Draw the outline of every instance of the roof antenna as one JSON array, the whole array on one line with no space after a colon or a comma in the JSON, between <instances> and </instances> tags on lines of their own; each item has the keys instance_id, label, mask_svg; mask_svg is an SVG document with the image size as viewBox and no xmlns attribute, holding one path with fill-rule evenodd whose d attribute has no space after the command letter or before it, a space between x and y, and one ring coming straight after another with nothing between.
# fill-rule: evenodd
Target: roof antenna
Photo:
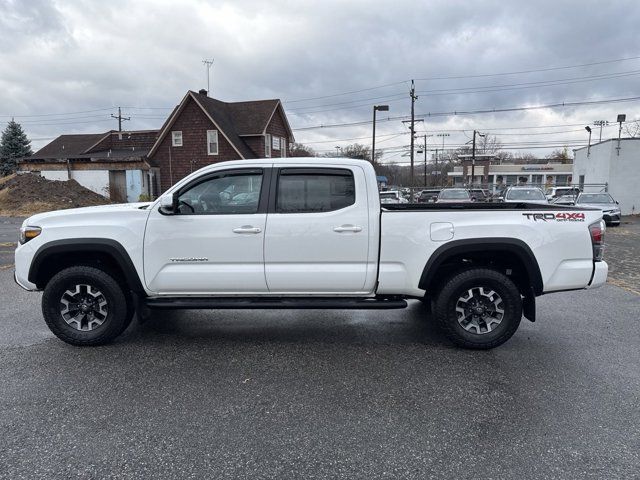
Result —
<instances>
[{"instance_id":1,"label":"roof antenna","mask_svg":"<svg viewBox=\"0 0 640 480\"><path fill-rule=\"evenodd\" d=\"M206 59L201 62L205 65L205 66L207 70L207 92L210 92L210 71L211 67L214 62L213 58L209 59L211 60Z\"/></svg>"}]
</instances>

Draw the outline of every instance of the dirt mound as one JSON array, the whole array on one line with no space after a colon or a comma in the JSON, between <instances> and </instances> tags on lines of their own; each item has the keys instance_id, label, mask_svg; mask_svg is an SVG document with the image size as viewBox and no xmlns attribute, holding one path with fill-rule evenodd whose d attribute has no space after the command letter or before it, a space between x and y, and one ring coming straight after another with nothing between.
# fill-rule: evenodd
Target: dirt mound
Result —
<instances>
[{"instance_id":1,"label":"dirt mound","mask_svg":"<svg viewBox=\"0 0 640 480\"><path fill-rule=\"evenodd\" d=\"M0 215L17 216L26 216L46 211L108 204L112 202L108 199L82 186L74 180L62 181L47 180L38 174L24 174L14 175L0 179Z\"/></svg>"}]
</instances>

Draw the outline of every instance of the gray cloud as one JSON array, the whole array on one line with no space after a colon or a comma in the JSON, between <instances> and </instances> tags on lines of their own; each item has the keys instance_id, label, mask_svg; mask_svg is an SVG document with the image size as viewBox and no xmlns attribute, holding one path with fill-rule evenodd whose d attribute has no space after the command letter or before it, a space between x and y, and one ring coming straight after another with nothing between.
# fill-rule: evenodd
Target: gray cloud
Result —
<instances>
[{"instance_id":1,"label":"gray cloud","mask_svg":"<svg viewBox=\"0 0 640 480\"><path fill-rule=\"evenodd\" d=\"M28 117L34 115L114 108L119 105L157 109L124 109L133 118L126 128L158 128L169 109L189 90L206 86L203 58L215 57L212 73L213 95L225 101L276 97L284 100L294 128L309 125L369 120L373 103L390 103L392 116L409 114L408 79L507 72L586 63L640 55L640 43L637 32L640 10L636 2L565 2L431 1L427 2L313 1L158 2L146 1L1 1L0 6L0 113L4 121L14 114L32 138L45 138L68 132L100 131L115 127L108 110L56 117ZM640 70L640 59L588 67L508 76L418 81L417 113L496 108L577 100L640 95L638 75L561 85L477 93L428 95L428 91L554 80ZM454 131L515 126L578 124L601 118L612 119L622 110L631 118L640 116L638 103L474 116L430 118L421 130L451 129L450 143L463 143L468 136ZM298 132L297 140L309 142L320 150L347 143L341 139L369 136L370 125ZM400 122L380 122L380 147L407 144L409 136L389 137L406 129ZM387 84L395 85L348 95L292 103L288 101L365 89ZM551 136L547 140L585 140L585 136L579 131ZM500 137L504 142L525 141L528 135ZM47 142L36 140L35 147Z\"/></svg>"}]
</instances>

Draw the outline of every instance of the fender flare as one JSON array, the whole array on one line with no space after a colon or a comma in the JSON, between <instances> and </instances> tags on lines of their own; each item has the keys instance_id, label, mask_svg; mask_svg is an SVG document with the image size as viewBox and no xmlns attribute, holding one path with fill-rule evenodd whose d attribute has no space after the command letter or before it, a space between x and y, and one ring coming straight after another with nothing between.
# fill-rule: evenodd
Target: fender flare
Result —
<instances>
[{"instance_id":1,"label":"fender flare","mask_svg":"<svg viewBox=\"0 0 640 480\"><path fill-rule=\"evenodd\" d=\"M543 295L543 282L539 266L536 258L529 246L523 241L518 239L497 237L465 239L451 241L441 246L435 250L425 265L419 283L419 288L426 290L434 279L435 273L442 264L452 257L460 254L476 252L497 251L506 251L515 254L523 263L533 291L536 296Z\"/></svg>"},{"instance_id":2,"label":"fender flare","mask_svg":"<svg viewBox=\"0 0 640 480\"><path fill-rule=\"evenodd\" d=\"M141 281L133 263L125 248L118 242L112 239L94 238L84 238L80 239L70 239L56 240L48 242L39 247L34 256L29 269L28 280L35 284L42 266L53 256L66 253L89 252L103 253L109 255L116 263L122 271L124 275L128 285L133 292L144 294L145 292Z\"/></svg>"}]
</instances>

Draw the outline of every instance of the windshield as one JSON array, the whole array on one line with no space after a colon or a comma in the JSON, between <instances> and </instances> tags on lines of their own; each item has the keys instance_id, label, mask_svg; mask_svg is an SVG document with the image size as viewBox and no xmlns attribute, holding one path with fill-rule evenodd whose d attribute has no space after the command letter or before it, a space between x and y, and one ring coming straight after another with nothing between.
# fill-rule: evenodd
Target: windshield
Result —
<instances>
[{"instance_id":1,"label":"windshield","mask_svg":"<svg viewBox=\"0 0 640 480\"><path fill-rule=\"evenodd\" d=\"M444 199L469 199L469 195L467 191L465 190L444 190L440 193L439 198Z\"/></svg>"},{"instance_id":2,"label":"windshield","mask_svg":"<svg viewBox=\"0 0 640 480\"><path fill-rule=\"evenodd\" d=\"M530 188L526 189L512 189L507 192L506 199L511 200L520 200L524 201L531 200L546 200L544 193L540 189L534 188Z\"/></svg>"},{"instance_id":3,"label":"windshield","mask_svg":"<svg viewBox=\"0 0 640 480\"><path fill-rule=\"evenodd\" d=\"M382 192L384 193L380 193L380 198L385 199L397 199L398 197L398 196L397 192Z\"/></svg>"},{"instance_id":4,"label":"windshield","mask_svg":"<svg viewBox=\"0 0 640 480\"><path fill-rule=\"evenodd\" d=\"M609 194L599 193L601 194L581 194L577 202L578 203L604 204L614 203L614 201Z\"/></svg>"}]
</instances>

